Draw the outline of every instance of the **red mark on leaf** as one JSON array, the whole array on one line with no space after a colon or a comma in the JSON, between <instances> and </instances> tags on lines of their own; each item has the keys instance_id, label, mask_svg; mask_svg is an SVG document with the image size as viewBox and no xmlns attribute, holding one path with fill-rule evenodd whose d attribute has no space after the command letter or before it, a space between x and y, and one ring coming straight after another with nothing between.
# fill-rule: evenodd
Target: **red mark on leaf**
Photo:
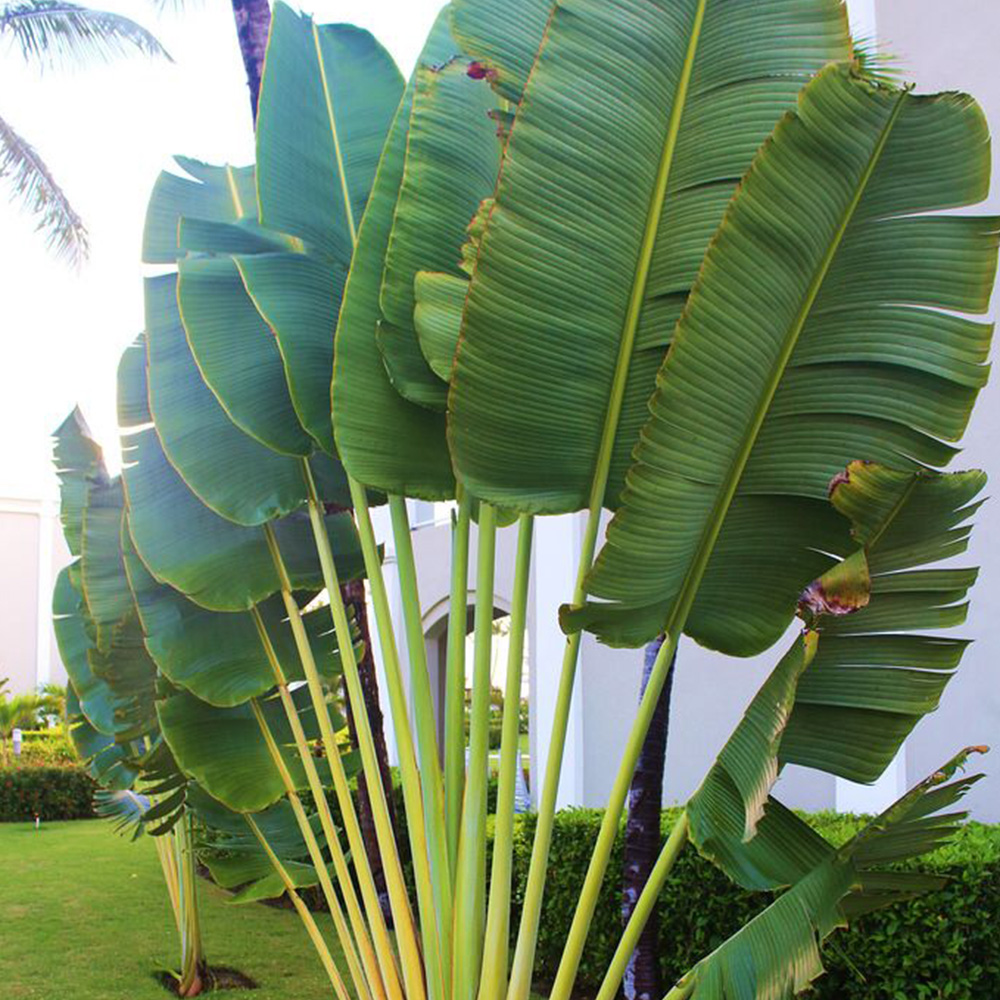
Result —
<instances>
[{"instance_id":1,"label":"red mark on leaf","mask_svg":"<svg viewBox=\"0 0 1000 1000\"><path fill-rule=\"evenodd\" d=\"M485 66L477 61L472 61L467 68L467 74L470 78L478 80L483 79L494 80L497 75L496 70Z\"/></svg>"}]
</instances>

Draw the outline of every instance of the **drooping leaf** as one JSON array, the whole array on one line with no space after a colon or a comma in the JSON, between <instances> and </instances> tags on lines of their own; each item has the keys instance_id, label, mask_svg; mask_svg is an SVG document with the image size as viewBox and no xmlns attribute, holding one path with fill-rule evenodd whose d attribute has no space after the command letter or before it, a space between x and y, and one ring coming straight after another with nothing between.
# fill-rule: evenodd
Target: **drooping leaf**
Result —
<instances>
[{"instance_id":1,"label":"drooping leaf","mask_svg":"<svg viewBox=\"0 0 1000 1000\"><path fill-rule=\"evenodd\" d=\"M280 583L262 528L237 525L210 510L191 490L164 454L156 429L150 426L150 415L146 401L145 343L142 337L123 353L118 375L119 420L123 431L123 480L129 507L129 529L139 557L157 580L176 589L207 609L222 611L244 611L280 590ZM300 510L272 524L294 588L316 591L322 587L322 575L307 515ZM350 515L342 511L325 518L342 578L356 578L364 569L359 540Z\"/></svg>"},{"instance_id":2,"label":"drooping leaf","mask_svg":"<svg viewBox=\"0 0 1000 1000\"><path fill-rule=\"evenodd\" d=\"M914 873L885 872L886 865L913 859L934 849L956 832L964 812L933 816L957 802L982 775L949 781L976 748L969 748L894 804L839 850L830 849L827 857L754 919L693 968L682 982L693 1000L788 1000L805 989L824 971L819 946L836 928L847 926L847 919L940 885L940 880Z\"/></svg>"},{"instance_id":3,"label":"drooping leaf","mask_svg":"<svg viewBox=\"0 0 1000 1000\"><path fill-rule=\"evenodd\" d=\"M191 489L206 506L239 525L259 525L305 505L307 490L300 459L279 454L254 440L233 424L215 397L202 380L187 343L176 304L176 275L146 279L146 326L150 409L165 455ZM323 500L345 507L350 502L345 480L332 460L316 454L311 460Z\"/></svg>"},{"instance_id":4,"label":"drooping leaf","mask_svg":"<svg viewBox=\"0 0 1000 1000\"><path fill-rule=\"evenodd\" d=\"M33 145L4 119L0 116L0 177L6 180L13 194L37 219L36 231L43 233L46 246L59 258L64 259L72 266L80 266L89 256L89 236L85 225L45 162Z\"/></svg>"},{"instance_id":5,"label":"drooping leaf","mask_svg":"<svg viewBox=\"0 0 1000 1000\"><path fill-rule=\"evenodd\" d=\"M934 710L968 643L924 634L891 634L900 630L938 628L935 604L947 594L962 597L975 578L975 571L916 569L954 554L953 532L977 507L972 501L985 483L981 473L902 472L857 461L833 481L832 505L852 521L852 536L862 546L804 590L799 611L809 626L761 687L698 791L687 804L691 839L702 852L745 888L762 889L792 884L815 862L816 838L809 827L769 796L783 764L795 763L858 781L875 782L893 761L902 742L924 715Z\"/></svg>"},{"instance_id":6,"label":"drooping leaf","mask_svg":"<svg viewBox=\"0 0 1000 1000\"><path fill-rule=\"evenodd\" d=\"M163 674L175 685L185 688L202 700L219 707L230 707L265 694L277 682L253 616L248 612L219 613L206 610L173 589L156 582L134 550L126 528L123 544L125 562L149 653ZM301 665L281 598L274 595L256 609L286 680L291 682L303 680ZM335 637L330 627L328 610L318 608L304 615L304 622L320 674L331 680L339 675L341 666ZM302 607L309 603L309 593L299 596Z\"/></svg>"},{"instance_id":7,"label":"drooping leaf","mask_svg":"<svg viewBox=\"0 0 1000 1000\"><path fill-rule=\"evenodd\" d=\"M853 521L853 535L863 546L870 578L871 600L850 614L836 608L819 612L820 637L816 657L798 684L794 708L781 742L781 761L814 767L854 781L871 782L879 777L919 720L936 708L968 642L920 633L962 624L966 615L965 595L976 579L976 569L919 569L964 551L970 527L966 522L978 507L975 499L985 485L985 474L975 471L938 475L924 471L904 472L856 461L835 481L831 503ZM817 583L807 589L801 613L808 618L817 617Z\"/></svg>"},{"instance_id":8,"label":"drooping leaf","mask_svg":"<svg viewBox=\"0 0 1000 1000\"><path fill-rule=\"evenodd\" d=\"M117 790L109 789L99 789L94 795L94 809L99 817L110 820L115 832L122 835L129 834L132 841L139 838L145 830L146 817L151 805L150 798L131 788Z\"/></svg>"},{"instance_id":9,"label":"drooping leaf","mask_svg":"<svg viewBox=\"0 0 1000 1000\"><path fill-rule=\"evenodd\" d=\"M81 551L83 516L91 483L107 483L108 477L101 449L94 439L79 407L75 407L53 434L53 457L60 484L60 518L65 539L71 555L79 556Z\"/></svg>"},{"instance_id":10,"label":"drooping leaf","mask_svg":"<svg viewBox=\"0 0 1000 1000\"><path fill-rule=\"evenodd\" d=\"M285 789L250 705L245 704L229 708L216 708L186 693L178 693L158 703L158 714L163 734L181 769L196 780L207 792L231 809L241 812L256 812L273 804L284 796ZM260 701L260 709L277 743L296 788L306 789L307 782L283 708L276 698ZM307 691L303 686L293 694L307 739L318 739L319 730ZM331 706L335 728L339 728L337 713Z\"/></svg>"},{"instance_id":11,"label":"drooping leaf","mask_svg":"<svg viewBox=\"0 0 1000 1000\"><path fill-rule=\"evenodd\" d=\"M14 39L26 61L54 65L61 61L84 62L94 59L108 60L135 51L148 55L169 57L162 45L147 29L125 16L60 0L18 0L5 4L0 14L0 35L6 34Z\"/></svg>"},{"instance_id":12,"label":"drooping leaf","mask_svg":"<svg viewBox=\"0 0 1000 1000\"><path fill-rule=\"evenodd\" d=\"M558 513L587 507L595 476L607 476L603 505L616 508L637 434L646 417L657 368L712 234L756 149L805 82L829 60L850 56L845 9L837 0L776 0L750 5L732 0L591 3L573 0L555 5L513 123L499 182L468 295L449 402L449 439L458 476L474 495L530 513ZM500 7L479 2L489 13L493 24Z\"/></svg>"},{"instance_id":13,"label":"drooping leaf","mask_svg":"<svg viewBox=\"0 0 1000 1000\"><path fill-rule=\"evenodd\" d=\"M977 388L918 370L900 352L893 363L876 365L883 378L867 392L852 392L853 374L863 386L870 364L860 355L847 366L803 360L812 345L838 337L847 307L865 312L868 342L892 341L897 323L909 313L928 336L927 351L939 352L933 331L953 325L942 309L977 313L986 309L996 261L997 223L989 218L930 216L931 210L976 202L988 189L989 163L982 112L968 97L952 94L928 97L872 86L844 66L830 66L803 91L795 113L785 117L760 152L718 231L661 372L620 508L608 529L606 545L587 581L587 591L602 600L565 616L567 628L589 628L606 640L634 644L663 630L685 630L709 646L743 656L769 646L787 624L798 591L817 575L805 576L805 553L816 547L846 555L849 549L817 542L817 523L830 478L859 456L907 471L948 463L955 450L941 441L961 428L937 403L962 391L963 425ZM747 577L732 553L765 540L785 564L782 574ZM761 635L751 626L765 606L773 610ZM791 410L781 403L792 384L800 402ZM839 412L817 403L832 393L840 395ZM893 326L882 328L883 310L890 308Z\"/></svg>"}]
</instances>

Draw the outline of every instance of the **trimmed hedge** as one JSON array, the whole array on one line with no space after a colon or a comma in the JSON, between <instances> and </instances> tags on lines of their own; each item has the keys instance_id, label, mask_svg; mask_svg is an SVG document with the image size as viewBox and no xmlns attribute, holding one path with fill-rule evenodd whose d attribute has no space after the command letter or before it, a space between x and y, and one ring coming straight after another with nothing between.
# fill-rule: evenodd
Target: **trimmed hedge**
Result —
<instances>
[{"instance_id":1,"label":"trimmed hedge","mask_svg":"<svg viewBox=\"0 0 1000 1000\"><path fill-rule=\"evenodd\" d=\"M1000 954L995 937L1000 915L1000 828L971 823L952 844L925 859L920 868L946 874L953 880L943 890L863 917L849 931L837 933L823 952L827 973L816 982L813 996L820 1000L991 1000L1000 997ZM769 903L770 895L740 890L690 846L682 854L660 899L660 959L665 984L669 984ZM536 962L537 988L542 993L554 977L601 819L599 810L566 810L556 818ZM623 838L620 832L580 968L578 988L584 994L595 991L620 936L620 892ZM535 819L525 815L515 827L514 898L517 909L523 899ZM814 827L835 843L843 842L861 826L859 818L820 814L806 817ZM665 836L676 812L667 810L662 821Z\"/></svg>"},{"instance_id":2,"label":"trimmed hedge","mask_svg":"<svg viewBox=\"0 0 1000 1000\"><path fill-rule=\"evenodd\" d=\"M38 815L44 821L94 818L93 799L96 785L81 766L42 766L20 766L0 769L0 822L31 821Z\"/></svg>"},{"instance_id":3,"label":"trimmed hedge","mask_svg":"<svg viewBox=\"0 0 1000 1000\"><path fill-rule=\"evenodd\" d=\"M864 917L845 932L837 932L823 952L827 973L815 983L815 1000L998 1000L1000 996L1000 955L995 928L1000 922L1000 827L972 823L965 826L955 841L924 859L919 868L948 875L952 881L942 890ZM689 846L682 854L660 899L660 958L664 983L668 985L770 903L770 894L743 891ZM536 959L536 991L544 995L554 978L602 817L602 810L570 809L556 815ZM623 827L617 839L579 971L577 993L583 997L595 994L621 934L620 916ZM517 931L525 889L536 816L518 816L514 831L512 942ZM861 818L821 812L804 817L835 845L847 841L865 822ZM412 886L412 876L404 818L398 831L405 873ZM664 837L669 831L677 810L663 813ZM394 788L398 818L404 817L399 786ZM323 909L319 893L310 894L310 905ZM495 803L495 781L490 782L490 803ZM492 821L488 833L492 845Z\"/></svg>"},{"instance_id":4,"label":"trimmed hedge","mask_svg":"<svg viewBox=\"0 0 1000 1000\"><path fill-rule=\"evenodd\" d=\"M79 763L80 759L68 735L61 727L42 730L25 730L22 734L22 747L20 757L16 759L19 766L64 766Z\"/></svg>"}]
</instances>

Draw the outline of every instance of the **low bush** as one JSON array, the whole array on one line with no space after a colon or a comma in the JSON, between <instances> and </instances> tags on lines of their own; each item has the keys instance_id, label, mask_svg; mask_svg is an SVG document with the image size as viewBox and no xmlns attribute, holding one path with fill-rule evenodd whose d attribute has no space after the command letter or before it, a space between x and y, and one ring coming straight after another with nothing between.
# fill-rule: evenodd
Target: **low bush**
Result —
<instances>
[{"instance_id":1,"label":"low bush","mask_svg":"<svg viewBox=\"0 0 1000 1000\"><path fill-rule=\"evenodd\" d=\"M951 877L945 889L864 917L849 930L833 937L823 956L829 973L815 983L815 1000L993 1000L1000 995L1000 954L993 937L1000 914L1000 828L970 823L953 843L925 858L919 867ZM741 891L690 846L680 858L660 899L660 961L666 985L722 942L771 901L768 894ZM557 815L536 960L539 991L554 977L601 818L599 810L568 810ZM620 833L582 962L577 987L584 993L595 992L619 938L622 837ZM534 816L521 816L515 830L514 896L517 904L523 897L534 827ZM824 813L805 817L831 842L842 843L861 827L862 818ZM668 809L662 819L665 834L676 813ZM519 912L511 921L516 929Z\"/></svg>"},{"instance_id":2,"label":"low bush","mask_svg":"<svg viewBox=\"0 0 1000 1000\"><path fill-rule=\"evenodd\" d=\"M951 878L945 889L864 917L849 930L835 935L823 952L828 973L815 983L815 1000L997 1000L1000 996L1000 950L995 946L994 929L1000 919L1000 827L971 823L951 843L923 860L919 867ZM690 846L682 854L660 899L660 961L666 986L770 903L770 894L741 891ZM556 815L536 958L536 991L544 995L555 975L602 816L601 810L569 809ZM619 834L581 964L577 990L582 997L594 995L619 939L623 837ZM517 818L514 837L512 936L516 935L529 865L536 818L531 813ZM804 817L831 842L841 844L862 827L864 818L821 812ZM397 824L406 875L413 884L399 788L395 788ZM678 813L667 809L663 815L664 836ZM496 780L490 782L490 809L495 802ZM323 908L319 893L310 896L310 904Z\"/></svg>"},{"instance_id":3,"label":"low bush","mask_svg":"<svg viewBox=\"0 0 1000 1000\"><path fill-rule=\"evenodd\" d=\"M21 753L16 762L22 766L59 766L79 763L79 757L69 737L61 727L41 730L23 730Z\"/></svg>"},{"instance_id":4,"label":"low bush","mask_svg":"<svg viewBox=\"0 0 1000 1000\"><path fill-rule=\"evenodd\" d=\"M94 814L92 803L95 789L95 783L81 766L20 765L0 769L0 822L29 821L39 816L43 822L50 821L92 818Z\"/></svg>"}]
</instances>

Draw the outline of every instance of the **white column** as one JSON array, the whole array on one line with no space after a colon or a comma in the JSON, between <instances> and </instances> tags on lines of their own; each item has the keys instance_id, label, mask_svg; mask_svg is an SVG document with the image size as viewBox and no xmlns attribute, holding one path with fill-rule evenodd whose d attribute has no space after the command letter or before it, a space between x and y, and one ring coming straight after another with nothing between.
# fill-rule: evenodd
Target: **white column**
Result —
<instances>
[{"instance_id":1,"label":"white column","mask_svg":"<svg viewBox=\"0 0 1000 1000\"><path fill-rule=\"evenodd\" d=\"M532 651L531 697L537 706L534 715L536 734L531 767L531 793L536 806L545 775L566 637L558 627L558 608L572 596L580 545L580 515L536 518L533 565L535 577L535 646ZM580 673L579 668L576 676L557 802L557 808L583 804L583 718Z\"/></svg>"}]
</instances>

